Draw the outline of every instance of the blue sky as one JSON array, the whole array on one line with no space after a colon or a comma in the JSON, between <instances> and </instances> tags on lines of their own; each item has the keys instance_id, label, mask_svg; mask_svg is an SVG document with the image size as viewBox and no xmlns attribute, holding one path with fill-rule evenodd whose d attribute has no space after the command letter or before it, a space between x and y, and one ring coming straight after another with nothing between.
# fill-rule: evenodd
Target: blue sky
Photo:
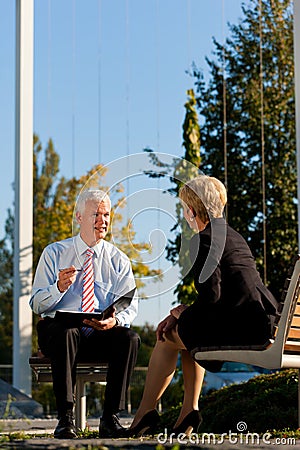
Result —
<instances>
[{"instance_id":1,"label":"blue sky","mask_svg":"<svg viewBox=\"0 0 300 450\"><path fill-rule=\"evenodd\" d=\"M117 159L142 152L145 147L180 157L182 153L182 126L185 110L186 90L193 87L193 80L187 73L193 61L200 69L207 70L205 57L212 57L213 37L222 43L228 32L227 22L236 23L242 15L241 0L35 0L34 63L34 132L38 134L43 145L51 137L60 156L60 175L67 177L83 175L97 163L110 164ZM4 223L7 216L7 209L13 205L14 156L15 49L15 0L0 0L0 57L1 61L0 106L0 127L2 163L0 168L2 194L0 198L0 238L4 236ZM135 323L142 324L146 321L155 324L167 313L174 297L171 291L142 304L140 314ZM136 224L142 233L144 226L141 219Z\"/></svg>"}]
</instances>

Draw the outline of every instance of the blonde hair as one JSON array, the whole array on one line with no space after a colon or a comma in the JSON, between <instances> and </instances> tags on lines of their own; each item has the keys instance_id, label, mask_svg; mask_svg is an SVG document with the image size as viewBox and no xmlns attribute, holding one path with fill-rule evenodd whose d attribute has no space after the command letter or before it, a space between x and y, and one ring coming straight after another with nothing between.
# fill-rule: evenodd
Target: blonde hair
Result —
<instances>
[{"instance_id":1,"label":"blonde hair","mask_svg":"<svg viewBox=\"0 0 300 450\"><path fill-rule=\"evenodd\" d=\"M227 202L227 194L226 189L222 182L216 178L203 175L201 175L189 181L179 189L179 197L188 207L192 208L195 213L203 223L210 221L210 219L215 218L222 217L224 208Z\"/></svg>"}]
</instances>

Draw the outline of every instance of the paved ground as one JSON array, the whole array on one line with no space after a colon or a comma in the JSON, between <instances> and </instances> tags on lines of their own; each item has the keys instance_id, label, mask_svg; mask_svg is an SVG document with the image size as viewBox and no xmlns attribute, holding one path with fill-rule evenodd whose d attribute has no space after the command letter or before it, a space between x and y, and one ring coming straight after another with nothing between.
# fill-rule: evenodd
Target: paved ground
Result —
<instances>
[{"instance_id":1,"label":"paved ground","mask_svg":"<svg viewBox=\"0 0 300 450\"><path fill-rule=\"evenodd\" d=\"M51 434L55 428L57 424L57 419L10 419L6 420L0 420L0 433L11 433L19 431L27 432L25 433L29 434ZM97 430L99 423L99 419L91 419L87 422L91 430ZM131 418L122 418L121 422L123 426L129 426L131 422Z\"/></svg>"},{"instance_id":2,"label":"paved ground","mask_svg":"<svg viewBox=\"0 0 300 450\"><path fill-rule=\"evenodd\" d=\"M181 449L190 449L194 447L207 450L253 450L264 449L284 450L291 449L300 450L300 441L295 442L286 440L277 441L268 437L268 435L261 437L242 435L237 436L235 435L230 436L225 439L219 436L200 436L192 435L190 439L182 438L178 440L162 435L149 438L129 439L113 439L83 438L72 440L60 440L52 438L52 434L57 422L56 420L46 420L42 419L26 420L0 420L0 450L30 449L35 450L51 450L55 449L84 450L115 450L120 449L131 450L163 450L163 448L172 448L176 445ZM99 420L91 419L89 423L91 431L97 430ZM123 426L129 426L131 421L130 417L121 418ZM28 440L28 435L31 436Z\"/></svg>"}]
</instances>

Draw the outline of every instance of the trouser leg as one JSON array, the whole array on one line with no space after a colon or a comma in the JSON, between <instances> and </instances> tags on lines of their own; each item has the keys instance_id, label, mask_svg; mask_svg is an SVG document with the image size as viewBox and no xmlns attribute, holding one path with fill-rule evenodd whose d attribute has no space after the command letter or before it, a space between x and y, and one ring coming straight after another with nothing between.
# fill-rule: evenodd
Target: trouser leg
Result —
<instances>
[{"instance_id":1,"label":"trouser leg","mask_svg":"<svg viewBox=\"0 0 300 450\"><path fill-rule=\"evenodd\" d=\"M76 328L64 328L63 325L54 321L40 321L38 325L39 342L42 352L51 359L51 363L53 383L53 389L56 399L58 416L62 416L69 410L73 409L74 397L74 391L76 380L76 363L80 342L80 331Z\"/></svg>"},{"instance_id":2,"label":"trouser leg","mask_svg":"<svg viewBox=\"0 0 300 450\"><path fill-rule=\"evenodd\" d=\"M113 346L107 377L107 384L103 412L103 416L112 414L124 409L126 404L126 394L136 362L140 340L137 334L128 328L120 327L119 328L122 332L117 345Z\"/></svg>"},{"instance_id":3,"label":"trouser leg","mask_svg":"<svg viewBox=\"0 0 300 450\"><path fill-rule=\"evenodd\" d=\"M84 340L81 352L87 358L91 357L96 360L108 361L107 385L106 383L105 397L103 409L103 417L112 415L125 408L126 400L126 393L129 386L131 376L136 363L137 356L140 343L140 339L137 333L130 329L125 327L115 327L109 330L98 332L94 332L91 336Z\"/></svg>"}]
</instances>

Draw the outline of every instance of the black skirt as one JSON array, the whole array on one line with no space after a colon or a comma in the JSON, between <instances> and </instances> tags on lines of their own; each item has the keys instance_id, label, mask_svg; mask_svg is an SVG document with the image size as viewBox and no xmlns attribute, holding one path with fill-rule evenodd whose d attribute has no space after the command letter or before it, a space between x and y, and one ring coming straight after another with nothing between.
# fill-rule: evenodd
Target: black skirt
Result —
<instances>
[{"instance_id":1,"label":"black skirt","mask_svg":"<svg viewBox=\"0 0 300 450\"><path fill-rule=\"evenodd\" d=\"M226 310L218 305L213 305L203 308L195 302L182 313L178 321L178 334L188 350L190 351L197 347L205 346L242 345L263 345L272 337L273 329L272 331L273 320L266 313L258 302L253 302L236 307L230 310Z\"/></svg>"}]
</instances>

